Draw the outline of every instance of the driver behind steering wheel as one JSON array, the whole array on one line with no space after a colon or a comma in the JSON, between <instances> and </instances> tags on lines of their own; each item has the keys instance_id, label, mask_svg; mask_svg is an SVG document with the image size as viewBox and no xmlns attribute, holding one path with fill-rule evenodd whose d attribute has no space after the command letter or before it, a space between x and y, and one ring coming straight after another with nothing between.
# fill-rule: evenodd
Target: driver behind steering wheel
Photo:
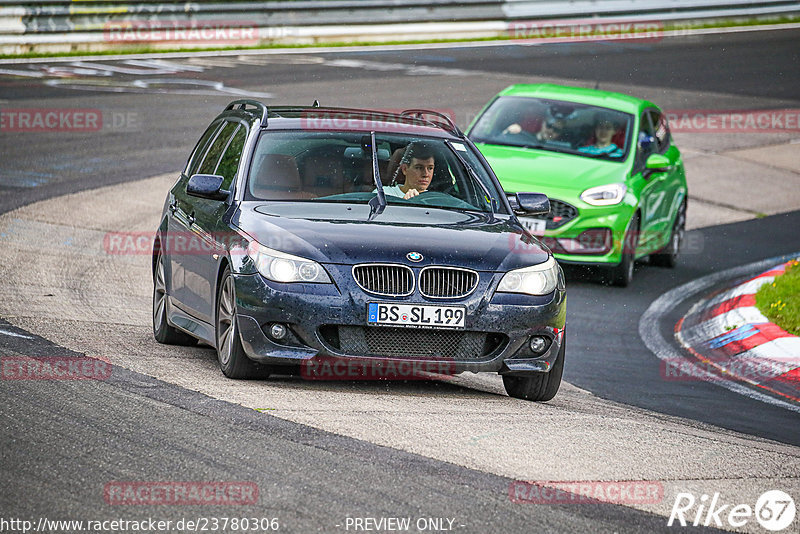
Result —
<instances>
[{"instance_id":1,"label":"driver behind steering wheel","mask_svg":"<svg viewBox=\"0 0 800 534\"><path fill-rule=\"evenodd\" d=\"M385 194L408 199L426 191L430 185L433 177L435 163L434 158L434 149L423 142L412 142L405 149L400 164L394 174L392 184L383 188ZM402 175L404 181L402 185L397 184Z\"/></svg>"}]
</instances>

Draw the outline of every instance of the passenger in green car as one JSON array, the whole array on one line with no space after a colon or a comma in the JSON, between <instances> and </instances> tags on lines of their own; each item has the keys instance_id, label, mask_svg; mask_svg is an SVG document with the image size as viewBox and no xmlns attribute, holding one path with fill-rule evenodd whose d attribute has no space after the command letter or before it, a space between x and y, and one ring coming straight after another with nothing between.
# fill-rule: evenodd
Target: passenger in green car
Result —
<instances>
[{"instance_id":1,"label":"passenger in green car","mask_svg":"<svg viewBox=\"0 0 800 534\"><path fill-rule=\"evenodd\" d=\"M579 148L578 151L592 155L605 155L618 158L623 156L623 150L611 141L619 130L619 124L610 116L599 115L595 120L593 131L594 133L594 143Z\"/></svg>"}]
</instances>

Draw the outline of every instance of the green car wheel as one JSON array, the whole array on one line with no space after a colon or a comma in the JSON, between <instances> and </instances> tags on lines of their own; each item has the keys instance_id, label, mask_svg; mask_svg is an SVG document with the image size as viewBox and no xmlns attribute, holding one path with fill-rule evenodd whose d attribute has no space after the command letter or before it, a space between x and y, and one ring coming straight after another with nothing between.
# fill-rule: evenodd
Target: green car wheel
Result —
<instances>
[{"instance_id":1,"label":"green car wheel","mask_svg":"<svg viewBox=\"0 0 800 534\"><path fill-rule=\"evenodd\" d=\"M679 211L676 218L671 235L669 244L663 249L651 256L651 263L657 266L672 268L676 267L681 247L685 236L686 216L686 205L684 201Z\"/></svg>"},{"instance_id":2,"label":"green car wheel","mask_svg":"<svg viewBox=\"0 0 800 534\"><path fill-rule=\"evenodd\" d=\"M619 264L611 269L608 281L612 285L620 287L627 287L633 279L635 260L639 229L639 217L636 213L631 221L623 242L624 250L623 249L622 259Z\"/></svg>"}]
</instances>

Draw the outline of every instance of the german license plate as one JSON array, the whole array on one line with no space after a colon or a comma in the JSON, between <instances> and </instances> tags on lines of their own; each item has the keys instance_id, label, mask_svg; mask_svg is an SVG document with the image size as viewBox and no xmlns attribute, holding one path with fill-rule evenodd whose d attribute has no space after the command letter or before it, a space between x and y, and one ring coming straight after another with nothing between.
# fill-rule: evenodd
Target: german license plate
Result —
<instances>
[{"instance_id":1,"label":"german license plate","mask_svg":"<svg viewBox=\"0 0 800 534\"><path fill-rule=\"evenodd\" d=\"M466 310L465 306L444 306L409 304L381 303L367 303L367 324L372 325L383 325L425 328L446 328L461 329L465 327Z\"/></svg>"},{"instance_id":2,"label":"german license plate","mask_svg":"<svg viewBox=\"0 0 800 534\"><path fill-rule=\"evenodd\" d=\"M543 236L545 232L546 228L546 220L522 217L520 217L520 221L525 228L534 235L539 236Z\"/></svg>"}]
</instances>

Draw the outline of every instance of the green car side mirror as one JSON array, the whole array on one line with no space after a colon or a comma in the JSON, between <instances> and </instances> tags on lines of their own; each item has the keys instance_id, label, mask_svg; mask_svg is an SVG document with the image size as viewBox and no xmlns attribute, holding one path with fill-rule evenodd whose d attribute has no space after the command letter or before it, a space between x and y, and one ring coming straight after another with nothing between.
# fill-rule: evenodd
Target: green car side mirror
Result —
<instances>
[{"instance_id":1,"label":"green car side mirror","mask_svg":"<svg viewBox=\"0 0 800 534\"><path fill-rule=\"evenodd\" d=\"M661 154L652 154L647 158L645 166L648 170L655 171L659 171L664 172L670 169L672 166L669 159L665 156Z\"/></svg>"}]
</instances>

